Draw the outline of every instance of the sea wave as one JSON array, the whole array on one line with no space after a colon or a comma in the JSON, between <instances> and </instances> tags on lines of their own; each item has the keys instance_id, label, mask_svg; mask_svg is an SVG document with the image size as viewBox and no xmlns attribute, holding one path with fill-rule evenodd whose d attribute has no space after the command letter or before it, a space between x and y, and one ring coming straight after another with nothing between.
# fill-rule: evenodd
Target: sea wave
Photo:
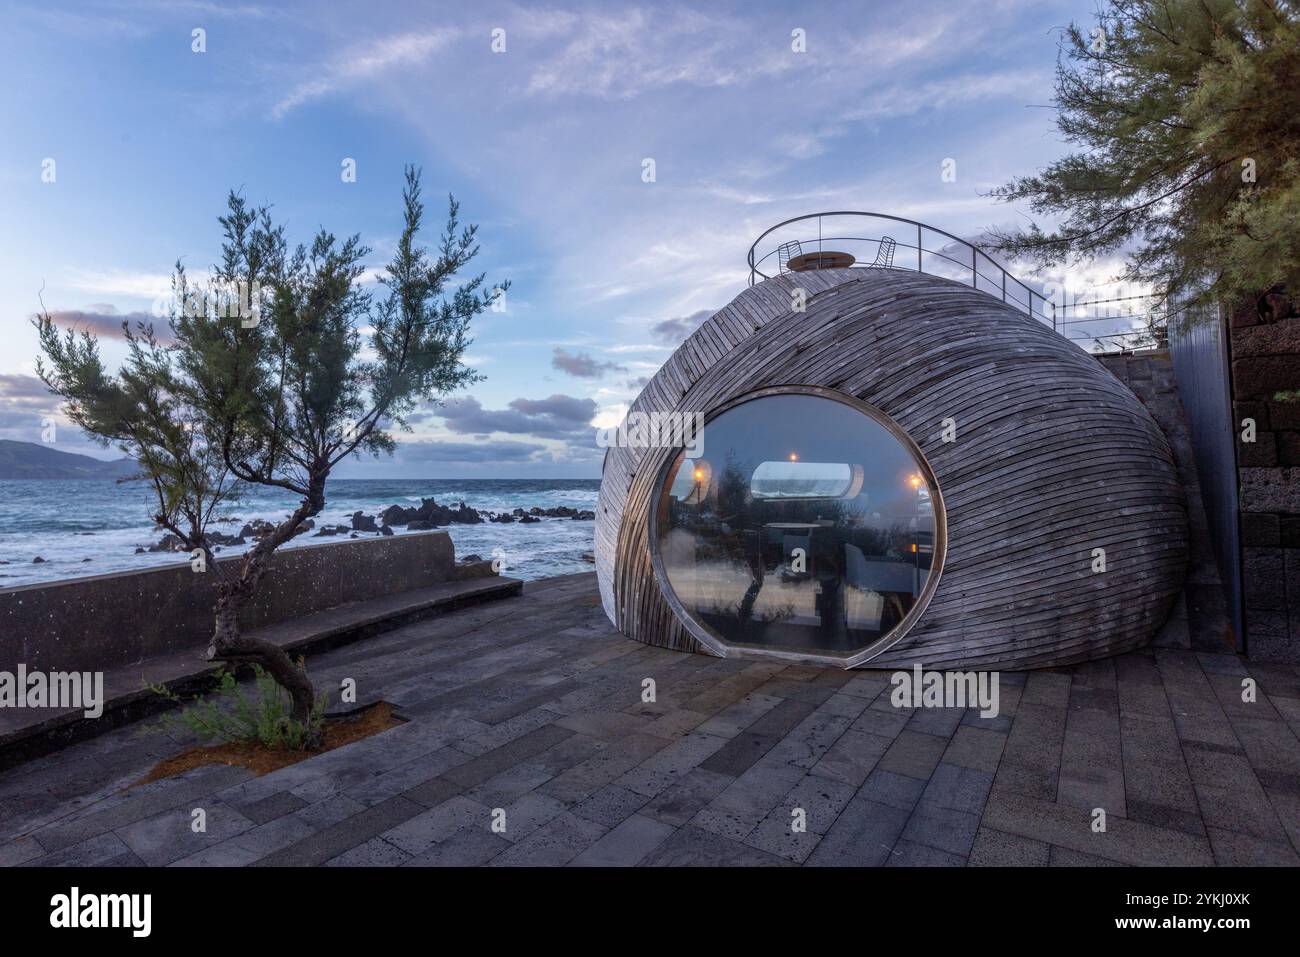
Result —
<instances>
[{"instance_id":1,"label":"sea wave","mask_svg":"<svg viewBox=\"0 0 1300 957\"><path fill-rule=\"evenodd\" d=\"M143 483L117 483L110 481L0 481L0 576L0 588L119 571L181 563L176 552L134 552L157 542L161 535L150 520L150 489ZM504 512L519 508L566 506L594 511L600 481L594 480L339 480L329 483L326 509L315 519L317 525L350 524L350 516L358 510L373 516L387 506L433 497L442 505L463 501L480 511ZM534 524L454 525L447 527L459 558L470 554L503 559L505 574L527 580L593 569L586 556L594 549L594 522L553 517ZM212 527L229 534L253 519L279 521L298 503L292 495L276 490L255 489L227 510L226 520ZM307 533L285 547L323 541ZM230 545L221 554L237 554L245 549Z\"/></svg>"}]
</instances>

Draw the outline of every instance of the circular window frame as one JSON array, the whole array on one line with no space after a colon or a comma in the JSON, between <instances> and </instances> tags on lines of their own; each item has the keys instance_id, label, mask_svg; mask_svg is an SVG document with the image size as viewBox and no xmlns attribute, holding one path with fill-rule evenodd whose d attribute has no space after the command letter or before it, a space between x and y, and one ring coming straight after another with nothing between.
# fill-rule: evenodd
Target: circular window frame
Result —
<instances>
[{"instance_id":1,"label":"circular window frame","mask_svg":"<svg viewBox=\"0 0 1300 957\"><path fill-rule=\"evenodd\" d=\"M671 585L660 554L658 532L661 504L665 499L668 477L681 462L685 447L676 448L659 469L648 511L647 544L656 585L678 621L707 651L720 657L776 660L852 669L880 655L903 639L926 611L939 584L947 551L947 516L941 488L928 459L910 435L884 411L850 394L820 386L800 385L777 385L751 391L716 406L705 413L704 426L734 408L762 398L780 395L805 395L837 401L853 408L885 428L909 453L925 478L935 507L935 553L926 583L912 608L891 631L871 644L848 655L840 655L730 644L723 640L682 604Z\"/></svg>"}]
</instances>

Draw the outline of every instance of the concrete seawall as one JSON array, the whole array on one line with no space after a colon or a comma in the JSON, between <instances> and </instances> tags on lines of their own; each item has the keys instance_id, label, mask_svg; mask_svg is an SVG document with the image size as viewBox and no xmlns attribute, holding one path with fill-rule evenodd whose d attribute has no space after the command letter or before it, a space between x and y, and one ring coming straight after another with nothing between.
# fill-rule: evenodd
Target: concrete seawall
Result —
<instances>
[{"instance_id":1,"label":"concrete seawall","mask_svg":"<svg viewBox=\"0 0 1300 957\"><path fill-rule=\"evenodd\" d=\"M0 670L12 670L21 661L31 670L104 670L162 655L204 647L212 631L218 578L212 573L194 573L188 563L156 569L109 574L0 590ZM489 562L456 563L452 541L446 532L431 532L300 546L273 554L270 571L243 616L243 628L251 630L346 604L392 595L436 584L493 575ZM235 571L243 556L221 558L221 565Z\"/></svg>"}]
</instances>

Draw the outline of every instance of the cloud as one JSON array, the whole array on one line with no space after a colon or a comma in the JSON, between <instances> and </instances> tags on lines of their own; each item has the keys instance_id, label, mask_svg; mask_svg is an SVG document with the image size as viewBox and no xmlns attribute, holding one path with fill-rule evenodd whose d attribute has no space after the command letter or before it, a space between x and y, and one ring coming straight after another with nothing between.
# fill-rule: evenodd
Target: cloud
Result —
<instances>
[{"instance_id":1,"label":"cloud","mask_svg":"<svg viewBox=\"0 0 1300 957\"><path fill-rule=\"evenodd\" d=\"M17 440L34 441L39 437L45 417L54 417L61 426L66 422L60 414L62 399L52 394L38 377L19 373L0 374L0 436Z\"/></svg>"},{"instance_id":2,"label":"cloud","mask_svg":"<svg viewBox=\"0 0 1300 957\"><path fill-rule=\"evenodd\" d=\"M860 105L845 113L843 120L870 123L912 115L942 112L983 100L1029 99L1040 95L1045 86L1050 86L1051 76L1043 67L1034 67L972 72L919 82L899 82L867 93ZM823 138L841 135L843 127L834 127L824 133Z\"/></svg>"},{"instance_id":3,"label":"cloud","mask_svg":"<svg viewBox=\"0 0 1300 957\"><path fill-rule=\"evenodd\" d=\"M525 434L540 438L574 440L590 435L590 423L597 410L597 404L591 399L554 394L548 398L536 400L518 398L510 402L507 409L497 410L484 409L478 400L469 396L447 400L440 411L447 428L458 434L479 434L494 433Z\"/></svg>"},{"instance_id":4,"label":"cloud","mask_svg":"<svg viewBox=\"0 0 1300 957\"><path fill-rule=\"evenodd\" d=\"M280 119L297 107L311 100L325 96L359 81L373 78L395 67L407 67L422 63L457 37L461 31L454 29L436 29L396 34L353 47L328 64L317 64L311 68L315 78L298 83L273 106L271 113L273 119Z\"/></svg>"},{"instance_id":5,"label":"cloud","mask_svg":"<svg viewBox=\"0 0 1300 957\"><path fill-rule=\"evenodd\" d=\"M630 390L640 391L650 382L650 378L645 376L629 379L626 383L626 388Z\"/></svg>"},{"instance_id":6,"label":"cloud","mask_svg":"<svg viewBox=\"0 0 1300 957\"><path fill-rule=\"evenodd\" d=\"M151 300L170 296L172 279L171 274L120 270L76 271L69 279L69 284L74 288L107 296L125 296ZM205 277L200 274L190 273L190 281L202 281Z\"/></svg>"},{"instance_id":7,"label":"cloud","mask_svg":"<svg viewBox=\"0 0 1300 957\"><path fill-rule=\"evenodd\" d=\"M706 88L734 86L795 69L796 63L783 44L774 45L768 55L743 46L744 25L733 19L710 16L696 11L658 7L651 11L635 8L618 12L551 18L550 27L564 26L569 42L557 53L541 61L530 76L525 92L532 95L575 95L623 100L675 84Z\"/></svg>"},{"instance_id":8,"label":"cloud","mask_svg":"<svg viewBox=\"0 0 1300 957\"><path fill-rule=\"evenodd\" d=\"M16 374L0 374L0 401L12 402L23 401L28 401L39 398L48 400L54 398L42 380L36 376L18 373Z\"/></svg>"},{"instance_id":9,"label":"cloud","mask_svg":"<svg viewBox=\"0 0 1300 957\"><path fill-rule=\"evenodd\" d=\"M651 333L665 343L675 345L683 341L696 329L712 316L715 311L705 309L685 316L664 320L654 324L651 328Z\"/></svg>"},{"instance_id":10,"label":"cloud","mask_svg":"<svg viewBox=\"0 0 1300 957\"><path fill-rule=\"evenodd\" d=\"M607 372L626 371L626 368L615 363L598 361L591 356L580 352L570 353L559 347L555 347L552 359L552 367L575 377L588 378L599 378Z\"/></svg>"},{"instance_id":11,"label":"cloud","mask_svg":"<svg viewBox=\"0 0 1300 957\"><path fill-rule=\"evenodd\" d=\"M428 440L399 443L395 456L400 463L420 463L431 462L452 464L515 463L535 461L546 452L545 446L512 440L467 442Z\"/></svg>"},{"instance_id":12,"label":"cloud","mask_svg":"<svg viewBox=\"0 0 1300 957\"><path fill-rule=\"evenodd\" d=\"M170 327L165 320L159 320L148 312L142 311L119 313L112 305L96 305L86 310L70 310L50 311L49 316L60 329L73 329L77 331L87 331L100 338L125 339L121 323L127 322L134 333L139 323L152 324L157 338L162 343L167 344L173 342Z\"/></svg>"}]
</instances>

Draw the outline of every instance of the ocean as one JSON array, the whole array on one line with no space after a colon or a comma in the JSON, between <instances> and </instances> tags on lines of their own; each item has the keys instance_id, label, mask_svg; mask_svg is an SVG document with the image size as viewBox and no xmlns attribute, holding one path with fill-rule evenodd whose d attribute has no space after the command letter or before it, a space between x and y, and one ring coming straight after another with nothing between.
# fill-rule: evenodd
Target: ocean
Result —
<instances>
[{"instance_id":1,"label":"ocean","mask_svg":"<svg viewBox=\"0 0 1300 957\"><path fill-rule=\"evenodd\" d=\"M135 549L156 543L163 535L152 526L151 489L141 482L0 480L0 575L0 588L120 571L182 563L188 559L171 552L134 554ZM503 512L519 507L595 509L600 480L337 480L326 484L327 508L315 519L317 527L328 524L350 525L350 517L357 509L372 516L392 504L411 506L430 496L446 506L462 501L480 511ZM526 580L593 570L594 566L582 557L594 549L594 522L545 517L537 524L452 525L444 529L453 538L457 559L472 554L491 559L495 550L504 563L503 574ZM213 529L230 535L255 518L279 522L296 506L298 498L282 491L256 488L224 511L238 521L211 525ZM310 531L283 547L342 540L316 537ZM231 545L220 552L223 557L245 550Z\"/></svg>"}]
</instances>

